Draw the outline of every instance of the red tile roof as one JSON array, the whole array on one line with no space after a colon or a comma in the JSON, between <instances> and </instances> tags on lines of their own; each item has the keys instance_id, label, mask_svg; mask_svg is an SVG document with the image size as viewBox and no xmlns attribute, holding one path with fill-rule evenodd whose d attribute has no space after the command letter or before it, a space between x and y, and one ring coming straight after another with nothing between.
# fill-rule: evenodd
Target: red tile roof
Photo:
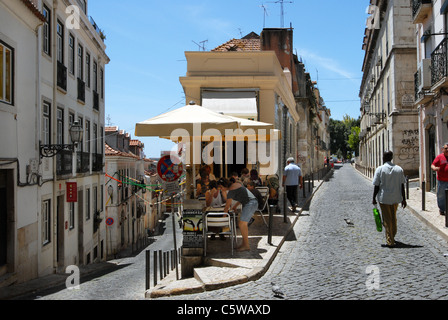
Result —
<instances>
[{"instance_id":1,"label":"red tile roof","mask_svg":"<svg viewBox=\"0 0 448 320\"><path fill-rule=\"evenodd\" d=\"M111 147L106 143L105 144L105 155L108 156L119 156L131 158L140 159L139 157L130 152L128 153L117 150L116 150Z\"/></svg>"},{"instance_id":2,"label":"red tile roof","mask_svg":"<svg viewBox=\"0 0 448 320\"><path fill-rule=\"evenodd\" d=\"M21 0L30 10L34 15L42 21L46 21L45 17L44 16L39 10L36 5L35 1L31 0Z\"/></svg>"},{"instance_id":3,"label":"red tile roof","mask_svg":"<svg viewBox=\"0 0 448 320\"><path fill-rule=\"evenodd\" d=\"M233 39L219 46L211 51L215 52L219 52L242 51L261 51L261 43L259 35L253 32L252 32L241 39Z\"/></svg>"}]
</instances>

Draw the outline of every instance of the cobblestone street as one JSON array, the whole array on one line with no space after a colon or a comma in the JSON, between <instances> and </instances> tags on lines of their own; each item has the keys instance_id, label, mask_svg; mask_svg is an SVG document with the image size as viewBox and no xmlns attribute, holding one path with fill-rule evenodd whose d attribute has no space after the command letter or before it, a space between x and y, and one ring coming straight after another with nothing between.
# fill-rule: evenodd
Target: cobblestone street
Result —
<instances>
[{"instance_id":1,"label":"cobblestone street","mask_svg":"<svg viewBox=\"0 0 448 320\"><path fill-rule=\"evenodd\" d=\"M268 272L257 281L220 290L193 295L186 295L164 299L186 300L229 299L229 300L274 299L271 282L277 284L285 294L285 299L351 299L372 300L376 299L399 300L422 299L447 299L448 261L444 255L448 250L446 241L424 225L409 210L398 208L398 231L396 239L400 242L397 248L384 248L380 245L385 243L384 231L380 233L376 231L372 211L371 199L373 191L371 182L358 173L349 165L345 165L335 171L334 176L323 185L312 201L308 212L304 212ZM348 226L344 220L346 217L354 222L354 227Z\"/></svg>"},{"instance_id":2,"label":"cobblestone street","mask_svg":"<svg viewBox=\"0 0 448 320\"><path fill-rule=\"evenodd\" d=\"M209 291L202 293L159 298L155 300L274 300L271 283L278 285L285 295L284 299L295 300L375 300L448 299L448 293L448 258L444 256L448 251L448 247L446 241L423 223L407 209L398 208L398 232L396 238L399 245L395 248L386 248L381 246L385 241L384 232L377 232L373 218L371 200L373 189L371 182L361 175L351 166L347 164L335 168L333 176L323 184L312 200L308 210L304 211L266 274L258 280L214 291ZM145 280L144 251L135 256L116 260L117 270L96 276L91 279L81 279L81 290L68 290L64 288L38 293L27 299L55 300L143 300ZM165 232L147 249L158 250L170 250L164 247L172 245L171 218L167 218ZM350 219L355 226L348 226L344 219ZM178 234L179 242L182 235Z\"/></svg>"}]
</instances>

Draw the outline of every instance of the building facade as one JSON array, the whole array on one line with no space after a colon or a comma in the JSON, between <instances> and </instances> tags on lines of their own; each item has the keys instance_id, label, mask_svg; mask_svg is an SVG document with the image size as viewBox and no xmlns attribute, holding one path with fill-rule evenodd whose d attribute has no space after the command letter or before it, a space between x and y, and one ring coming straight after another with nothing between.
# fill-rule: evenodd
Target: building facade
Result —
<instances>
[{"instance_id":1,"label":"building facade","mask_svg":"<svg viewBox=\"0 0 448 320\"><path fill-rule=\"evenodd\" d=\"M142 247L147 233L147 229L145 225L145 220L154 220L149 217L145 219L148 207L152 200L151 193L145 186L149 184L145 176L145 161L143 157L143 145L140 141L130 139L130 134L118 129L118 127L106 127L106 143L105 147L106 163L106 179L105 186L108 195L107 197L105 218L108 222L106 226L107 258L115 258L122 250L130 249L132 252Z\"/></svg>"},{"instance_id":2,"label":"building facade","mask_svg":"<svg viewBox=\"0 0 448 320\"><path fill-rule=\"evenodd\" d=\"M370 0L370 6L372 15L369 19L365 34L363 46L365 53L362 69L363 77L360 89L361 110L360 155L358 165L359 169L367 175L372 177L376 168L383 164L382 157L384 152L390 150L394 152L394 162L403 168L408 177L418 177L420 157L417 110L414 106L414 81L416 53L416 43L412 18L412 13L407 0L394 0L390 1L376 0Z\"/></svg>"},{"instance_id":3,"label":"building facade","mask_svg":"<svg viewBox=\"0 0 448 320\"><path fill-rule=\"evenodd\" d=\"M0 4L0 43L1 65L0 124L2 135L9 138L3 141L0 151L1 211L6 213L6 238L2 238L0 247L6 250L6 261L0 260L0 278L0 283L20 282L57 272L64 272L68 265L82 265L105 259L105 230L103 218L104 200L104 98L105 66L110 61L105 52L106 48L98 28L88 14L87 1L37 0L10 1L2 0ZM71 146L70 129L77 120L82 125L83 139L72 152L69 148L58 148L63 145Z\"/></svg>"},{"instance_id":4,"label":"building facade","mask_svg":"<svg viewBox=\"0 0 448 320\"><path fill-rule=\"evenodd\" d=\"M420 181L426 181L426 191L436 191L437 186L436 173L431 170L431 164L436 156L440 153L443 146L448 140L448 79L447 66L448 1L438 0L434 1L426 0L411 0L411 7L417 45L417 71L415 75L415 106L419 111L420 153Z\"/></svg>"},{"instance_id":5,"label":"building facade","mask_svg":"<svg viewBox=\"0 0 448 320\"><path fill-rule=\"evenodd\" d=\"M230 176L232 171L238 172L245 167L258 169L262 177L273 174L282 175L287 157L295 157L306 175L316 169L319 162L323 167L323 158L319 160L322 144L317 141L319 125L315 120L319 111L313 84L303 65L293 53L293 29L280 28L282 29L264 29L260 36L253 32L240 39L233 39L208 52L186 52L188 67L186 76L180 78L187 100L222 113L244 118L273 124L280 134L276 153L271 153L271 158L276 160L276 166L250 165L246 162L240 165L226 168L221 172L215 165L215 176ZM321 133L325 140L329 138L326 133Z\"/></svg>"}]
</instances>

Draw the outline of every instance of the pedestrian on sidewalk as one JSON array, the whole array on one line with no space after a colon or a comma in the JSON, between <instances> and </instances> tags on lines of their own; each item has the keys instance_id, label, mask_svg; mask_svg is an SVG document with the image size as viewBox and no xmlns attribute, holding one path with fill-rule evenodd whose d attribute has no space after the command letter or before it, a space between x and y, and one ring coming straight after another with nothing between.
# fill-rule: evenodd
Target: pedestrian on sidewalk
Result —
<instances>
[{"instance_id":1,"label":"pedestrian on sidewalk","mask_svg":"<svg viewBox=\"0 0 448 320\"><path fill-rule=\"evenodd\" d=\"M303 186L303 180L301 168L295 164L295 159L292 157L287 159L287 165L284 170L283 180L282 184L286 189L286 194L289 201L292 207L292 212L295 212L298 204L297 199L297 190L299 186L301 190Z\"/></svg>"},{"instance_id":2,"label":"pedestrian on sidewalk","mask_svg":"<svg viewBox=\"0 0 448 320\"><path fill-rule=\"evenodd\" d=\"M386 233L386 247L395 247L395 236L397 232L397 222L396 213L400 202L403 208L407 206L405 194L405 184L406 180L403 169L399 166L392 163L393 157L393 151L386 151L383 156L383 165L377 168L373 180L374 189L372 205L377 205L377 196L379 201L383 219L383 223Z\"/></svg>"},{"instance_id":3,"label":"pedestrian on sidewalk","mask_svg":"<svg viewBox=\"0 0 448 320\"><path fill-rule=\"evenodd\" d=\"M448 189L448 143L445 143L442 149L442 153L437 156L431 165L431 169L437 173L437 202L439 209L439 213L444 216L446 212L446 204L445 189Z\"/></svg>"}]
</instances>

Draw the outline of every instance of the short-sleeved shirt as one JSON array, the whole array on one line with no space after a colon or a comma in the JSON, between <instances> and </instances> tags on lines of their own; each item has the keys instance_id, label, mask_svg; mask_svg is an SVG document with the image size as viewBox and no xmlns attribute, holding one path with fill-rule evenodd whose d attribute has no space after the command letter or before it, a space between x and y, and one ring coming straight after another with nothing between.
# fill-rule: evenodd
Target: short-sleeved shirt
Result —
<instances>
[{"instance_id":1,"label":"short-sleeved shirt","mask_svg":"<svg viewBox=\"0 0 448 320\"><path fill-rule=\"evenodd\" d=\"M440 169L437 173L437 180L447 182L448 180L448 161L444 154L439 154L435 159L432 164L437 167L440 167Z\"/></svg>"},{"instance_id":2,"label":"short-sleeved shirt","mask_svg":"<svg viewBox=\"0 0 448 320\"><path fill-rule=\"evenodd\" d=\"M249 190L242 186L242 187L233 190L229 190L227 194L227 199L231 199L236 201L240 203L244 206L252 199L256 199L256 198Z\"/></svg>"},{"instance_id":3,"label":"short-sleeved shirt","mask_svg":"<svg viewBox=\"0 0 448 320\"><path fill-rule=\"evenodd\" d=\"M401 203L403 201L402 192L402 186L406 181L403 170L400 166L392 164L391 162L387 162L382 166L381 166L376 170L372 184L379 187L378 197L378 201L383 204L387 204L389 205Z\"/></svg>"},{"instance_id":4,"label":"short-sleeved shirt","mask_svg":"<svg viewBox=\"0 0 448 320\"><path fill-rule=\"evenodd\" d=\"M299 185L299 177L303 175L302 174L300 167L293 163L290 163L289 165L285 167L284 172L285 177L286 175L285 186L295 186Z\"/></svg>"}]
</instances>

